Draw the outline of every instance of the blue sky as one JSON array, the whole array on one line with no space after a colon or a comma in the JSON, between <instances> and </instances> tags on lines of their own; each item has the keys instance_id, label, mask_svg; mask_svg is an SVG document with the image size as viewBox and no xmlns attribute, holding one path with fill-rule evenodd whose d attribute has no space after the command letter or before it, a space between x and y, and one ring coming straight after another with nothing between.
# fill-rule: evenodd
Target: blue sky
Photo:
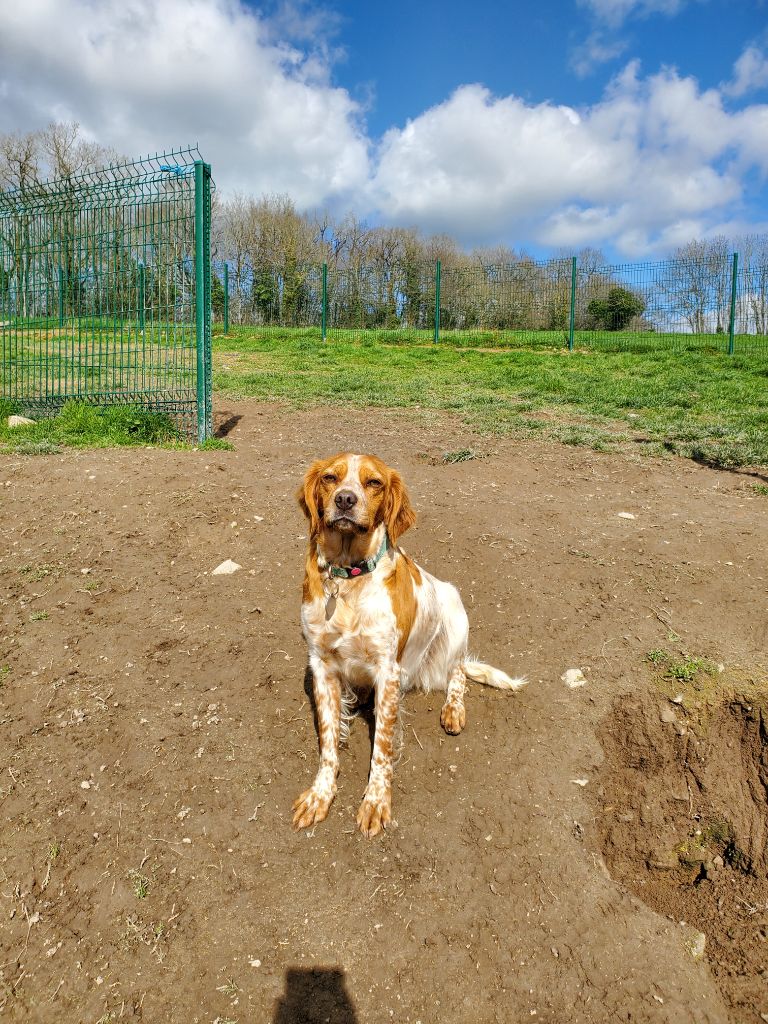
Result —
<instances>
[{"instance_id":1,"label":"blue sky","mask_svg":"<svg viewBox=\"0 0 768 1024\"><path fill-rule=\"evenodd\" d=\"M0 4L0 133L41 128L52 120L77 120L85 136L130 155L199 140L222 193L287 193L301 210L349 211L367 222L414 226L426 234L447 232L468 247L504 244L543 254L593 245L615 259L656 258L694 238L768 231L768 0L559 0L553 3L455 2L429 3L292 0L24 0L24 4Z\"/></svg>"},{"instance_id":2,"label":"blue sky","mask_svg":"<svg viewBox=\"0 0 768 1024\"><path fill-rule=\"evenodd\" d=\"M439 4L391 0L378 4L347 0L328 5L328 29L336 28L333 38L342 51L335 65L334 79L368 104L367 119L373 137L444 100L458 85L479 82L498 97L512 93L532 103L546 100L577 105L599 102L609 78L632 58L639 58L646 72L675 65L682 75L694 75L705 88L727 80L747 41L768 41L768 2L741 0L659 4L661 10L646 12L641 4L634 4L625 18L611 25L602 8L570 2L505 2L501 0L448 0ZM578 66L586 58L585 45L597 31L617 55L606 62L592 61L590 70Z\"/></svg>"}]
</instances>

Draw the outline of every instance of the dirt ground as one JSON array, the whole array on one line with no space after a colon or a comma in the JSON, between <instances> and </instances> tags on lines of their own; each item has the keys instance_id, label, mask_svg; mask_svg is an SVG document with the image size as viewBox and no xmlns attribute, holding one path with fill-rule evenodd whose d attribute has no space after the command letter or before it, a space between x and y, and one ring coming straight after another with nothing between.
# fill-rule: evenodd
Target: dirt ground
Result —
<instances>
[{"instance_id":1,"label":"dirt ground","mask_svg":"<svg viewBox=\"0 0 768 1024\"><path fill-rule=\"evenodd\" d=\"M222 401L216 409L235 451L119 450L0 460L0 1020L18 1022L309 1022L313 1024L586 1022L755 1023L768 1019L768 911L766 718L758 706L735 696L712 713L675 698L647 654L664 649L684 659L709 658L723 689L765 683L768 622L768 499L753 487L766 478L715 471L693 464L478 437L458 422L425 414L314 410ZM473 653L531 682L517 695L470 689L466 732L453 738L440 731L438 697L412 694L406 702L404 750L392 792L395 827L371 842L353 829L371 750L366 723L358 719L342 757L339 793L328 820L308 834L290 831L291 802L315 774L316 744L298 616L306 530L293 496L308 460L344 448L374 451L403 472L421 519L402 544L430 571L458 584L469 611ZM484 458L446 465L442 453L470 447ZM569 667L582 669L587 684L571 690L560 678ZM228 557L243 567L231 577L210 575Z\"/></svg>"}]
</instances>

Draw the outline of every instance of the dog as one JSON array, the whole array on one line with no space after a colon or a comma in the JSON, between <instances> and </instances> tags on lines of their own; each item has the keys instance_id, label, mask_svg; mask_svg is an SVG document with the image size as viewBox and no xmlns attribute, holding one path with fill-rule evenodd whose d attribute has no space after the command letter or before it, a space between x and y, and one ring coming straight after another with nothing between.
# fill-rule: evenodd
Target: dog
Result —
<instances>
[{"instance_id":1,"label":"dog","mask_svg":"<svg viewBox=\"0 0 768 1024\"><path fill-rule=\"evenodd\" d=\"M372 839L390 824L394 744L401 693L415 688L446 691L440 721L447 734L459 734L467 721L464 700L466 679L502 690L514 691L526 683L484 663L467 659L468 621L458 590L421 569L398 545L399 539L417 519L400 474L373 455L342 453L310 465L297 496L310 525L300 617L312 676L320 751L320 765L313 783L293 804L293 827L299 831L325 819L335 795L339 764L338 749L355 704L373 690L375 697L375 732L368 784L356 820L362 834Z\"/></svg>"}]
</instances>

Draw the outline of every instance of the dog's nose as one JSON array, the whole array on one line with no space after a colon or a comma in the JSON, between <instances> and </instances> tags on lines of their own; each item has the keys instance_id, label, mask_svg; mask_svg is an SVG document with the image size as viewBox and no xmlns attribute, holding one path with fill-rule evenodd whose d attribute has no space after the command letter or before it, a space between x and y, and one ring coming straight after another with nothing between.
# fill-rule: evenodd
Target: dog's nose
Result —
<instances>
[{"instance_id":1,"label":"dog's nose","mask_svg":"<svg viewBox=\"0 0 768 1024\"><path fill-rule=\"evenodd\" d=\"M356 504L358 500L357 495L351 490L345 489L338 492L335 497L335 503L338 509L343 512L351 510Z\"/></svg>"}]
</instances>

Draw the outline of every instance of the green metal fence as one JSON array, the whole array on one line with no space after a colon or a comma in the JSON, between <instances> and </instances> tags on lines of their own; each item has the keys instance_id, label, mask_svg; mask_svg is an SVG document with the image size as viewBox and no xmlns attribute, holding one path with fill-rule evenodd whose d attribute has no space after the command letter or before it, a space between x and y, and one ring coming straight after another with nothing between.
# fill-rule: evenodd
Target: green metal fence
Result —
<instances>
[{"instance_id":1,"label":"green metal fence","mask_svg":"<svg viewBox=\"0 0 768 1024\"><path fill-rule=\"evenodd\" d=\"M188 436L201 441L211 435L211 276L210 261L211 171L196 149L185 149L0 194L0 396L31 417L54 414L70 398L101 404L133 404L168 413Z\"/></svg>"},{"instance_id":2,"label":"green metal fence","mask_svg":"<svg viewBox=\"0 0 768 1024\"><path fill-rule=\"evenodd\" d=\"M502 265L406 261L373 263L354 268L325 265L289 266L216 263L215 270L222 295L217 318L223 315L223 278L227 275L226 301L229 324L267 328L315 327L323 340L373 336L385 342L433 343L440 342L462 345L630 350L667 349L682 351L695 349L768 356L768 263L741 264L735 254L723 257L623 264L585 264L574 257L547 261L522 260Z\"/></svg>"}]
</instances>

